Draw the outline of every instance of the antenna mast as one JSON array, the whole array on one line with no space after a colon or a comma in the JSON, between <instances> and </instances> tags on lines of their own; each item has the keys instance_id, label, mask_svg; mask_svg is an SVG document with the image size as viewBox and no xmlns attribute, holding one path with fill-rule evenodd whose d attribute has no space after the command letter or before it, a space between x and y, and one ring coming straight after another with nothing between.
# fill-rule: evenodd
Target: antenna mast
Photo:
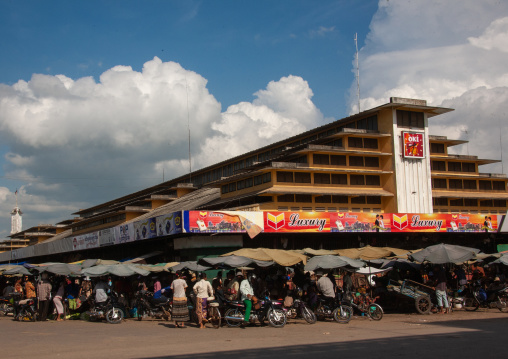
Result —
<instances>
[{"instance_id":1,"label":"antenna mast","mask_svg":"<svg viewBox=\"0 0 508 359\"><path fill-rule=\"evenodd\" d=\"M189 103L188 88L187 77L185 73L186 90L187 102L187 109L188 129L188 145L189 165L189 182L192 183L192 179L191 174L192 170L191 169L191 137L190 124L189 107Z\"/></svg>"},{"instance_id":2,"label":"antenna mast","mask_svg":"<svg viewBox=\"0 0 508 359\"><path fill-rule=\"evenodd\" d=\"M358 113L362 112L361 111L360 106L360 85L359 76L360 78L359 69L359 58L358 47L357 38L357 34L356 32L354 38L356 50L355 54L356 64L356 71L357 89L358 109Z\"/></svg>"}]
</instances>

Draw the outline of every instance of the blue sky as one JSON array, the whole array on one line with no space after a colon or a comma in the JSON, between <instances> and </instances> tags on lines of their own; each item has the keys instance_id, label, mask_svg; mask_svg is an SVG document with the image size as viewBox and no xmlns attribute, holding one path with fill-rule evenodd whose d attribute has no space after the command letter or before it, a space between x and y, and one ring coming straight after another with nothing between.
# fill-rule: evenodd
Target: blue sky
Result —
<instances>
[{"instance_id":1,"label":"blue sky","mask_svg":"<svg viewBox=\"0 0 508 359\"><path fill-rule=\"evenodd\" d=\"M23 228L72 218L74 212L159 183L164 170L166 180L187 172L187 124L192 128L192 167L197 169L299 133L358 111L354 67L354 33L358 33L362 110L388 102L390 96L426 99L430 105L450 107L457 110L431 123L431 132L471 141L468 147L457 147L457 153L477 154L484 158L501 158L497 133L508 129L508 2L465 0L393 0L363 1L327 1L0 1L0 36L3 45L0 60L0 240L10 232L10 211L15 203L14 190L19 189L18 199L24 213ZM501 164L486 170L500 173Z\"/></svg>"}]
</instances>

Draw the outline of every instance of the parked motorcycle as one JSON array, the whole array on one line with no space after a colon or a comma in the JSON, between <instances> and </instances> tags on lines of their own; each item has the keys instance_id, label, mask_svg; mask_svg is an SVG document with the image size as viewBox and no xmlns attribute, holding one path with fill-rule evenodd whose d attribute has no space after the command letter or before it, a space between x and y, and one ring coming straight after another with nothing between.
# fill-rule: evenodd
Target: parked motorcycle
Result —
<instances>
[{"instance_id":1,"label":"parked motorcycle","mask_svg":"<svg viewBox=\"0 0 508 359\"><path fill-rule=\"evenodd\" d=\"M14 309L13 304L11 300L11 297L0 297L0 314L6 316L9 314L14 313Z\"/></svg>"},{"instance_id":2,"label":"parked motorcycle","mask_svg":"<svg viewBox=\"0 0 508 359\"><path fill-rule=\"evenodd\" d=\"M363 315L367 315L370 319L375 320L381 320L384 314L382 307L378 304L374 302L376 300L367 295L354 296L351 292L344 294L343 300L340 302L343 304L351 307L358 310Z\"/></svg>"},{"instance_id":3,"label":"parked motorcycle","mask_svg":"<svg viewBox=\"0 0 508 359\"><path fill-rule=\"evenodd\" d=\"M466 291L465 296L462 303L466 311L476 311L479 307L488 308L496 308L503 312L508 312L508 287L504 287L494 292L493 296L488 294L483 288L479 280L470 284ZM458 299L454 298L452 303L458 303Z\"/></svg>"},{"instance_id":4,"label":"parked motorcycle","mask_svg":"<svg viewBox=\"0 0 508 359\"><path fill-rule=\"evenodd\" d=\"M266 293L263 296L263 300L254 299L249 320L250 323L254 323L258 320L262 325L266 319L271 326L279 328L284 327L287 322L286 312L282 309L282 302L272 301ZM229 327L238 327L244 322L245 306L243 302L239 301L231 301L226 304L230 307L226 310L224 319Z\"/></svg>"},{"instance_id":5,"label":"parked motorcycle","mask_svg":"<svg viewBox=\"0 0 508 359\"><path fill-rule=\"evenodd\" d=\"M147 291L141 290L136 293L136 306L137 310L138 320L141 321L145 315L153 318L162 319L169 321L172 316L172 303L170 299L166 298L164 300L154 299L153 297L153 293Z\"/></svg>"},{"instance_id":6,"label":"parked motorcycle","mask_svg":"<svg viewBox=\"0 0 508 359\"><path fill-rule=\"evenodd\" d=\"M290 319L303 318L308 324L313 324L318 320L315 314L302 299L302 290L296 286L294 289L288 292L288 296L284 302L284 308L286 311L286 316ZM289 297L289 303L287 301Z\"/></svg>"},{"instance_id":7,"label":"parked motorcycle","mask_svg":"<svg viewBox=\"0 0 508 359\"><path fill-rule=\"evenodd\" d=\"M316 308L315 313L318 319L333 318L337 322L343 324L347 324L351 319L353 315L353 310L350 306L340 302L338 298L330 298L318 297L318 304Z\"/></svg>"},{"instance_id":8,"label":"parked motorcycle","mask_svg":"<svg viewBox=\"0 0 508 359\"><path fill-rule=\"evenodd\" d=\"M103 302L96 303L94 299L90 297L90 310L87 312L89 316L91 321L98 321L104 319L109 323L114 324L120 323L125 316L126 310L124 306L119 303L119 296L115 291L111 291L110 295L109 295L107 300Z\"/></svg>"},{"instance_id":9,"label":"parked motorcycle","mask_svg":"<svg viewBox=\"0 0 508 359\"><path fill-rule=\"evenodd\" d=\"M14 305L15 309L15 313L14 320L21 321L30 321L35 322L38 316L36 298L30 298L32 299L15 300Z\"/></svg>"}]
</instances>

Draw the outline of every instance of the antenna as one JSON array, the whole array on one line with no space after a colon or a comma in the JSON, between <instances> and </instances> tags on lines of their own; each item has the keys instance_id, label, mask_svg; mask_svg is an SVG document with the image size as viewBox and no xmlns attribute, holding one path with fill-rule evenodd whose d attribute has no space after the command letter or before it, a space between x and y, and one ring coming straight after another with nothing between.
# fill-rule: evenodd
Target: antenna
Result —
<instances>
[{"instance_id":1,"label":"antenna","mask_svg":"<svg viewBox=\"0 0 508 359\"><path fill-rule=\"evenodd\" d=\"M504 174L504 170L503 155L502 139L501 132L501 127L500 125L499 134L500 151L501 153L501 164L502 168L501 173Z\"/></svg>"},{"instance_id":2,"label":"antenna","mask_svg":"<svg viewBox=\"0 0 508 359\"><path fill-rule=\"evenodd\" d=\"M191 138L190 125L189 106L188 86L186 73L185 75L186 88L187 108L188 130L188 145L189 165L189 183L192 183L191 172L192 172L191 167Z\"/></svg>"},{"instance_id":3,"label":"antenna","mask_svg":"<svg viewBox=\"0 0 508 359\"><path fill-rule=\"evenodd\" d=\"M360 107L360 84L359 77L360 79L359 68L359 58L358 47L357 38L357 34L356 32L354 38L356 50L355 54L356 64L356 71L357 89L358 109L358 113L360 113L361 112Z\"/></svg>"}]
</instances>

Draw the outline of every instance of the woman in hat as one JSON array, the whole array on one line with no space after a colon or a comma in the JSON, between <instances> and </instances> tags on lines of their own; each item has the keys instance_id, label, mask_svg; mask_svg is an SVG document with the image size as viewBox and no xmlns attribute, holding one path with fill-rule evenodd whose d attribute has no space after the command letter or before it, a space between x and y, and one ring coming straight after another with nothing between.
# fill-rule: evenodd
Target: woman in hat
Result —
<instances>
[{"instance_id":1,"label":"woman in hat","mask_svg":"<svg viewBox=\"0 0 508 359\"><path fill-rule=\"evenodd\" d=\"M173 291L173 309L172 316L175 321L176 327L181 328L185 328L184 322L189 321L189 312L187 304L187 298L185 292L186 288L188 287L186 281L180 278L182 273L178 271L176 274L176 278L171 284L171 288Z\"/></svg>"}]
</instances>

